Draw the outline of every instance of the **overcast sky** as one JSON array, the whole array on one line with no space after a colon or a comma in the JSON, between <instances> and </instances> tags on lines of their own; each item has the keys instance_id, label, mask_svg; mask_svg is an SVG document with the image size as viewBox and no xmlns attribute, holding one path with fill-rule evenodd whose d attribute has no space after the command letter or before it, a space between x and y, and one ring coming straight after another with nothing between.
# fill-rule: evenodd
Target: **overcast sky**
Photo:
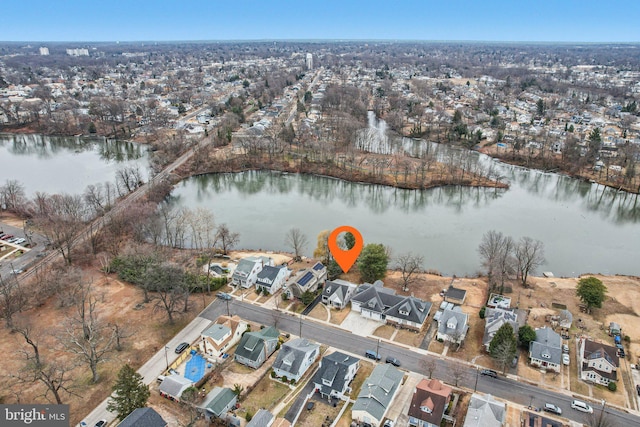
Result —
<instances>
[{"instance_id":1,"label":"overcast sky","mask_svg":"<svg viewBox=\"0 0 640 427\"><path fill-rule=\"evenodd\" d=\"M32 0L28 1L6 0L0 8L0 41L141 41L294 39L351 39L428 40L576 42L640 42L640 0L596 0L500 0L496 1L464 0L386 0L382 1L316 0L254 0L195 0L179 1L157 0L100 1L90 0Z\"/></svg>"}]
</instances>

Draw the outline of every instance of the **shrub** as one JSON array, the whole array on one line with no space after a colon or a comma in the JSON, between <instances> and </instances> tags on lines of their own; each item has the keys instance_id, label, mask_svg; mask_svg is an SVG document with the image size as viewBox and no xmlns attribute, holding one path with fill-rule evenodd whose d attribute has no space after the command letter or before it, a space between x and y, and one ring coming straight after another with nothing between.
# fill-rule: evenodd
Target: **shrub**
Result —
<instances>
[{"instance_id":1,"label":"shrub","mask_svg":"<svg viewBox=\"0 0 640 427\"><path fill-rule=\"evenodd\" d=\"M631 340L629 335L625 335L623 339L626 343L630 343Z\"/></svg>"},{"instance_id":2,"label":"shrub","mask_svg":"<svg viewBox=\"0 0 640 427\"><path fill-rule=\"evenodd\" d=\"M253 413L251 411L247 411L245 416L245 420L248 422L251 421L252 417L253 417Z\"/></svg>"},{"instance_id":3,"label":"shrub","mask_svg":"<svg viewBox=\"0 0 640 427\"><path fill-rule=\"evenodd\" d=\"M275 378L276 376L276 375L275 371L271 370L270 376L272 377L270 378Z\"/></svg>"},{"instance_id":4,"label":"shrub","mask_svg":"<svg viewBox=\"0 0 640 427\"><path fill-rule=\"evenodd\" d=\"M615 392L617 389L617 384L614 382L609 382L607 387L610 391Z\"/></svg>"},{"instance_id":5,"label":"shrub","mask_svg":"<svg viewBox=\"0 0 640 427\"><path fill-rule=\"evenodd\" d=\"M486 306L484 306L480 309L479 314L480 319L484 319L485 318Z\"/></svg>"},{"instance_id":6,"label":"shrub","mask_svg":"<svg viewBox=\"0 0 640 427\"><path fill-rule=\"evenodd\" d=\"M295 385L296 384L296 380L293 378L288 382L292 385Z\"/></svg>"},{"instance_id":7,"label":"shrub","mask_svg":"<svg viewBox=\"0 0 640 427\"><path fill-rule=\"evenodd\" d=\"M288 378L285 376L283 376L282 379L283 382L288 382Z\"/></svg>"}]
</instances>

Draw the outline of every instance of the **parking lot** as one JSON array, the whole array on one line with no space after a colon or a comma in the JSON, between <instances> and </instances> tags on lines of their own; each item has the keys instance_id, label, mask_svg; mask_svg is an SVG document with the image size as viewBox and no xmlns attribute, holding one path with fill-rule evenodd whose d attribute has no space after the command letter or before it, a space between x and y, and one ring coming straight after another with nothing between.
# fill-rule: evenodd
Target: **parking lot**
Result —
<instances>
[{"instance_id":1,"label":"parking lot","mask_svg":"<svg viewBox=\"0 0 640 427\"><path fill-rule=\"evenodd\" d=\"M45 237L34 232L26 226L21 228L4 222L0 222L0 277L9 277L13 275L18 276L28 270L28 268L44 255L46 241Z\"/></svg>"}]
</instances>

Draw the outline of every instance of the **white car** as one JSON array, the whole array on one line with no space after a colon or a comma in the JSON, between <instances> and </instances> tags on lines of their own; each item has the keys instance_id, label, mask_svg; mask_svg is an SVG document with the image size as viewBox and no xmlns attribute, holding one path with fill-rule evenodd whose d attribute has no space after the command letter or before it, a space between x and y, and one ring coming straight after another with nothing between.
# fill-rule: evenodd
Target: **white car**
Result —
<instances>
[{"instance_id":1,"label":"white car","mask_svg":"<svg viewBox=\"0 0 640 427\"><path fill-rule=\"evenodd\" d=\"M582 412L591 413L593 413L593 408L585 402L578 400L573 400L571 404L572 408Z\"/></svg>"},{"instance_id":2,"label":"white car","mask_svg":"<svg viewBox=\"0 0 640 427\"><path fill-rule=\"evenodd\" d=\"M569 354L564 353L562 356L562 361L564 365L569 365L570 363L570 358Z\"/></svg>"}]
</instances>

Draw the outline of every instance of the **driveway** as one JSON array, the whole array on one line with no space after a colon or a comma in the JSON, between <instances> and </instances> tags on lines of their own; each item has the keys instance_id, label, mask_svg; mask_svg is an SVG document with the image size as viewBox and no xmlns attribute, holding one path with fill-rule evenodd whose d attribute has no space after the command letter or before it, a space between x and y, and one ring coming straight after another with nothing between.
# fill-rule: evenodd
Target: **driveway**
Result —
<instances>
[{"instance_id":1,"label":"driveway","mask_svg":"<svg viewBox=\"0 0 640 427\"><path fill-rule=\"evenodd\" d=\"M368 336L372 335L375 330L380 326L384 325L384 323L362 317L359 312L351 311L343 321L340 326L345 329L355 334L362 336Z\"/></svg>"}]
</instances>

